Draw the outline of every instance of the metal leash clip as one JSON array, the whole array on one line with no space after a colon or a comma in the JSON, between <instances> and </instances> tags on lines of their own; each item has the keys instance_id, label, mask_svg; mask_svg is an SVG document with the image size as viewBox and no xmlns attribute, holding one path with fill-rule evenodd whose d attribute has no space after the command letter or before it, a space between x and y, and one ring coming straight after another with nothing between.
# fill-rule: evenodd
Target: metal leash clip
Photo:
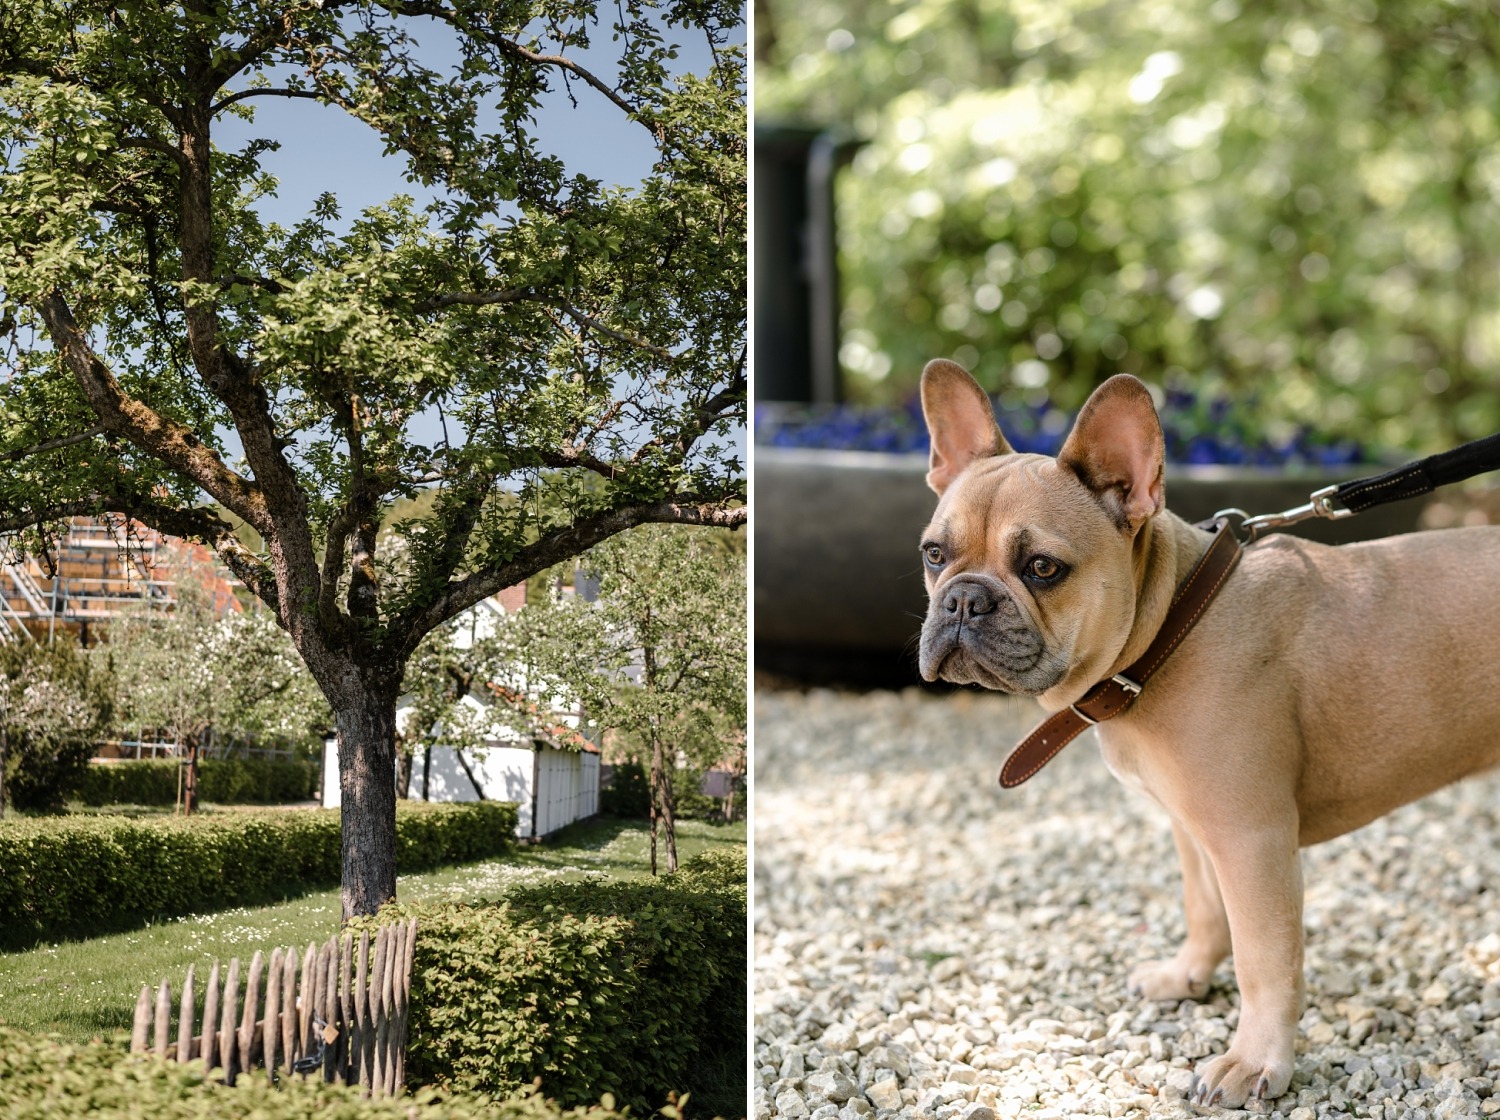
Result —
<instances>
[{"instance_id":1,"label":"metal leash clip","mask_svg":"<svg viewBox=\"0 0 1500 1120\"><path fill-rule=\"evenodd\" d=\"M1214 520L1236 517L1240 519L1239 532L1244 534L1244 544L1254 543L1260 534L1316 517L1337 520L1353 516L1355 511L1346 508L1336 507L1332 504L1340 484L1333 484L1313 492L1306 504L1278 513L1252 516L1237 508L1222 510L1214 515Z\"/></svg>"}]
</instances>

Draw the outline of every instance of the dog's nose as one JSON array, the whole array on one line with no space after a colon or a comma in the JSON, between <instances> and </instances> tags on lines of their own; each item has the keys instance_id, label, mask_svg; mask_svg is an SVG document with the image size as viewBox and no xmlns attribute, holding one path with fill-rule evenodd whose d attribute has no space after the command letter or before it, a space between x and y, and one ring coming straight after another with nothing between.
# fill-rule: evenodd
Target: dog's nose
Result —
<instances>
[{"instance_id":1,"label":"dog's nose","mask_svg":"<svg viewBox=\"0 0 1500 1120\"><path fill-rule=\"evenodd\" d=\"M959 582L949 586L944 598L944 608L949 614L956 615L962 620L991 613L996 609L996 598L983 584L969 582Z\"/></svg>"}]
</instances>

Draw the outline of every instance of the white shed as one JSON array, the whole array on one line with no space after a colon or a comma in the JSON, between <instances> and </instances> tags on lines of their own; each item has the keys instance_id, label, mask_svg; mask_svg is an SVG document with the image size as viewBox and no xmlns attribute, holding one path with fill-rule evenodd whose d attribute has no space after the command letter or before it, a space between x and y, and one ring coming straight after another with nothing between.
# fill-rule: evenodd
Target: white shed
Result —
<instances>
[{"instance_id":1,"label":"white shed","mask_svg":"<svg viewBox=\"0 0 1500 1120\"><path fill-rule=\"evenodd\" d=\"M408 794L411 799L451 802L485 800L516 802L519 810L517 837L540 838L599 812L599 752L591 745L578 749L564 749L542 738L493 743L479 749L462 751L442 745L420 751L414 759ZM330 738L325 745L322 804L327 808L340 805L340 794L336 739Z\"/></svg>"}]
</instances>

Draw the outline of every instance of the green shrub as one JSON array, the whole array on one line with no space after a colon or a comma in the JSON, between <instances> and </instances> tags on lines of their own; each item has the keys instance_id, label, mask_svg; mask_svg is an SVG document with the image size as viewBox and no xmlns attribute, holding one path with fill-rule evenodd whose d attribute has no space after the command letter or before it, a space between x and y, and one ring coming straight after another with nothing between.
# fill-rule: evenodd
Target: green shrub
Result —
<instances>
[{"instance_id":1,"label":"green shrub","mask_svg":"<svg viewBox=\"0 0 1500 1120\"><path fill-rule=\"evenodd\" d=\"M626 819L642 819L648 817L650 812L650 787L644 768L639 762L631 761L613 766L610 784L600 790L600 811L602 815Z\"/></svg>"},{"instance_id":2,"label":"green shrub","mask_svg":"<svg viewBox=\"0 0 1500 1120\"><path fill-rule=\"evenodd\" d=\"M93 742L110 722L113 704L113 681L108 671L77 646L66 642L53 645L20 642L0 645L0 715L5 735L0 741L0 775L10 800L18 809L57 813L79 785L87 769Z\"/></svg>"},{"instance_id":3,"label":"green shrub","mask_svg":"<svg viewBox=\"0 0 1500 1120\"><path fill-rule=\"evenodd\" d=\"M416 942L407 1069L409 1081L501 1098L540 1076L543 1094L567 1104L584 1104L609 1091L619 1102L647 1109L664 1101L669 1091L691 1090L707 1056L746 1052L746 866L744 852L697 857L675 874L648 881L552 882L515 889L499 904L393 908L402 914L418 913L421 931Z\"/></svg>"},{"instance_id":4,"label":"green shrub","mask_svg":"<svg viewBox=\"0 0 1500 1120\"><path fill-rule=\"evenodd\" d=\"M650 785L642 763L632 761L614 765L610 784L600 791L600 811L602 815L626 819L644 819L650 814ZM723 801L701 792L702 770L678 770L672 777L677 820L719 821L723 819Z\"/></svg>"},{"instance_id":5,"label":"green shrub","mask_svg":"<svg viewBox=\"0 0 1500 1120\"><path fill-rule=\"evenodd\" d=\"M242 1078L233 1089L205 1080L200 1063L181 1064L125 1054L123 1040L68 1044L53 1038L39 1038L0 1025L0 1079L6 1120L54 1120L58 1117L86 1114L95 1120L309 1120L583 1120L583 1112L563 1112L559 1106L532 1095L497 1103L442 1098L431 1091L400 1099L364 1099L359 1089L290 1077L274 1089L262 1078ZM612 1109L594 1108L587 1112L587 1120L625 1120Z\"/></svg>"},{"instance_id":6,"label":"green shrub","mask_svg":"<svg viewBox=\"0 0 1500 1120\"><path fill-rule=\"evenodd\" d=\"M315 795L318 772L317 764L309 761L250 758L202 759L199 769L199 801L220 804L282 804L308 800ZM175 761L136 760L120 762L94 763L87 769L78 793L79 799L89 806L124 804L149 805L173 805L177 801L179 764Z\"/></svg>"},{"instance_id":7,"label":"green shrub","mask_svg":"<svg viewBox=\"0 0 1500 1120\"><path fill-rule=\"evenodd\" d=\"M674 776L673 784L677 820L697 820L719 822L723 820L723 802L701 791L703 771L688 769L678 771Z\"/></svg>"},{"instance_id":8,"label":"green shrub","mask_svg":"<svg viewBox=\"0 0 1500 1120\"><path fill-rule=\"evenodd\" d=\"M203 814L188 818L79 817L0 821L0 948L19 948L46 939L132 928L145 920L268 902L340 881L340 826L338 809ZM408 872L499 854L512 844L518 815L515 804L499 802L436 804L402 802L397 811L398 870Z\"/></svg>"}]
</instances>

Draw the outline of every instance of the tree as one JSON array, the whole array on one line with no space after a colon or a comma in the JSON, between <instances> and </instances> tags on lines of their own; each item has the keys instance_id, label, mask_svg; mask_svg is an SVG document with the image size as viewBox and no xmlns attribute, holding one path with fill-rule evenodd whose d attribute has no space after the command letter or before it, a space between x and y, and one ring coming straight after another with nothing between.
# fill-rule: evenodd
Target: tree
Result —
<instances>
[{"instance_id":1,"label":"tree","mask_svg":"<svg viewBox=\"0 0 1500 1120\"><path fill-rule=\"evenodd\" d=\"M57 811L80 784L96 743L110 724L114 689L107 668L97 663L96 656L69 644L43 646L27 641L0 645L0 817L4 812L7 794L18 809Z\"/></svg>"},{"instance_id":2,"label":"tree","mask_svg":"<svg viewBox=\"0 0 1500 1120\"><path fill-rule=\"evenodd\" d=\"M1047 399L1076 408L1102 378L1121 369L1160 382L1199 380L1259 399L1255 420L1285 429L1296 423L1390 447L1438 448L1493 432L1500 421L1493 371L1500 362L1500 126L1492 109L1500 82L1500 25L1486 6L1425 0L1359 6L1335 2L1103 4L1090 0L1024 5L915 0L899 10L838 0L761 0L757 7L759 117L849 128L869 142L841 183L840 230L845 299L843 365L852 393L889 402L909 396L928 357L955 356L1013 408Z\"/></svg>"},{"instance_id":3,"label":"tree","mask_svg":"<svg viewBox=\"0 0 1500 1120\"><path fill-rule=\"evenodd\" d=\"M185 764L182 804L186 815L197 810L198 757L210 732L221 740L311 743L330 725L327 706L284 632L277 628L267 613L236 610L219 615L196 567L184 556L177 561L176 597L170 611L152 610L124 615L111 624L106 634L122 701L120 721L139 727L150 727L169 734Z\"/></svg>"},{"instance_id":4,"label":"tree","mask_svg":"<svg viewBox=\"0 0 1500 1120\"><path fill-rule=\"evenodd\" d=\"M742 49L727 42L740 17L733 3L630 0L601 9L567 0L219 0L167 5L141 0L0 1L0 301L15 373L0 391L0 527L39 547L56 517L115 510L163 531L205 542L276 616L333 709L339 742L345 915L371 912L395 893L394 716L405 664L425 634L479 600L633 525L651 522L742 525L744 482L734 443L745 417L744 117ZM423 208L401 196L344 222L331 194L292 228L262 222L250 203L276 186L259 167L272 138L224 151L213 140L225 113L246 117L263 96L308 100L366 123L436 200ZM536 120L540 105L568 98L608 113L655 150L656 163L639 186L617 189L567 169ZM430 514L405 525L406 549L385 557L377 544L394 502L426 492ZM703 75L680 73L669 31L707 43ZM429 64L417 37L453 43L452 66Z\"/></svg>"},{"instance_id":5,"label":"tree","mask_svg":"<svg viewBox=\"0 0 1500 1120\"><path fill-rule=\"evenodd\" d=\"M701 769L721 760L746 724L746 632L744 556L717 532L669 527L644 527L593 548L587 562L599 578L599 598L591 604L572 596L519 612L497 639L511 650L499 660L514 664L523 658L543 677L559 681L582 698L592 725L617 731L640 746L648 761L651 799L651 869L657 871L658 828L664 836L668 871L676 871L674 772L680 752Z\"/></svg>"}]
</instances>

